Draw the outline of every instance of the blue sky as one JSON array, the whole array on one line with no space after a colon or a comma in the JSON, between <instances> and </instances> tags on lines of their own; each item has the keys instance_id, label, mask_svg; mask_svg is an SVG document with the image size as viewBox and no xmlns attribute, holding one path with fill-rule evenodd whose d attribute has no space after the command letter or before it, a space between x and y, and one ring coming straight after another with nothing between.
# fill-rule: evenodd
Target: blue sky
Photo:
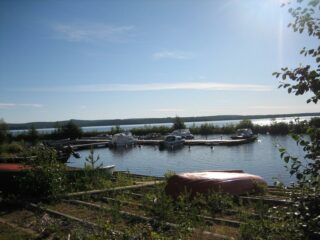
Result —
<instances>
[{"instance_id":1,"label":"blue sky","mask_svg":"<svg viewBox=\"0 0 320 240\"><path fill-rule=\"evenodd\" d=\"M79 0L75 1L33 0L26 1L2 0L0 6L0 117L9 122L50 121L72 119L106 119L143 117L196 116L230 114L265 114L311 112L316 112L320 109L315 105L305 103L307 96L297 97L287 94L285 90L277 88L279 82L270 74L285 66L293 67L309 61L298 54L302 46L316 46L317 42L303 34L294 33L286 27L291 18L279 0L207 0L197 1L181 0L143 1L119 0L115 1Z\"/></svg>"}]
</instances>

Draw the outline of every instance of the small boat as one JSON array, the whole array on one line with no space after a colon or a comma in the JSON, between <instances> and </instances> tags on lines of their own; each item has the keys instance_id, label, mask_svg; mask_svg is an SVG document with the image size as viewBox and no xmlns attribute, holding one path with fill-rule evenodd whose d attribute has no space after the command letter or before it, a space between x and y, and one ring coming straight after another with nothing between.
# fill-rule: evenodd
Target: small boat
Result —
<instances>
[{"instance_id":1,"label":"small boat","mask_svg":"<svg viewBox=\"0 0 320 240\"><path fill-rule=\"evenodd\" d=\"M226 193L234 195L239 195L251 193L255 192L257 189L257 184L267 186L266 182L259 176L245 173L241 170L231 170L227 171L213 171L199 172L183 173L171 176L168 180L165 190L167 194L175 198L182 194L187 190L191 194L191 198L197 194L206 194L212 192L219 192Z\"/></svg>"},{"instance_id":2,"label":"small boat","mask_svg":"<svg viewBox=\"0 0 320 240\"><path fill-rule=\"evenodd\" d=\"M66 175L69 179L73 180L74 179L75 181L78 177L79 178L86 176L87 172L82 168L68 167L66 171ZM109 165L107 166L103 166L98 168L92 169L92 173L102 176L102 175L108 177L112 176L115 169L115 165Z\"/></svg>"},{"instance_id":3,"label":"small boat","mask_svg":"<svg viewBox=\"0 0 320 240\"><path fill-rule=\"evenodd\" d=\"M96 170L100 171L99 170L105 174L109 176L113 175L115 169L115 165L107 165L109 166L104 166Z\"/></svg>"},{"instance_id":4,"label":"small boat","mask_svg":"<svg viewBox=\"0 0 320 240\"><path fill-rule=\"evenodd\" d=\"M236 135L231 136L232 139L248 139L254 137L255 137L251 129L247 128L249 129L237 129L236 131Z\"/></svg>"},{"instance_id":5,"label":"small boat","mask_svg":"<svg viewBox=\"0 0 320 240\"><path fill-rule=\"evenodd\" d=\"M133 146L135 144L136 140L132 135L131 132L126 132L122 133L114 134L111 141L111 146L114 147L126 147Z\"/></svg>"},{"instance_id":6,"label":"small boat","mask_svg":"<svg viewBox=\"0 0 320 240\"><path fill-rule=\"evenodd\" d=\"M163 142L160 143L160 148L164 148L163 147L170 149L174 149L180 147L184 145L185 141L181 136L172 135L168 135Z\"/></svg>"},{"instance_id":7,"label":"small boat","mask_svg":"<svg viewBox=\"0 0 320 240\"><path fill-rule=\"evenodd\" d=\"M184 139L194 139L194 137L191 133L189 129L176 129L178 130L174 130L171 134L171 135L180 136Z\"/></svg>"}]
</instances>

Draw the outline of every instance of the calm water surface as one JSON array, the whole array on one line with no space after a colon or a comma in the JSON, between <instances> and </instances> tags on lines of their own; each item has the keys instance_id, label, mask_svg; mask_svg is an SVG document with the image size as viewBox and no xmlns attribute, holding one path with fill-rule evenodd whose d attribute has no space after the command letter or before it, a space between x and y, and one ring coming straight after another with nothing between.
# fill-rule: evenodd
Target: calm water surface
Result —
<instances>
[{"instance_id":1,"label":"calm water surface","mask_svg":"<svg viewBox=\"0 0 320 240\"><path fill-rule=\"evenodd\" d=\"M96 149L94 153L100 156L100 162L106 165L116 165L116 170L128 170L133 173L158 176L162 176L168 171L183 172L192 171L215 170L241 169L246 172L262 176L269 184L273 184L275 177L288 185L295 180L291 178L286 169L284 161L280 159L279 151L275 145L280 145L287 148L289 152L298 156L303 156L303 152L289 136L281 136L259 135L257 142L236 146L215 146L213 150L207 146L193 146L189 149L187 146L174 151L163 150L159 151L158 147L150 146L134 147L129 149L115 150L106 148ZM84 167L85 159L89 154L89 150L79 151L81 155L81 159L76 159L72 156L69 160L69 165L76 167ZM220 135L210 135L209 138L220 138ZM225 134L222 138L229 138Z\"/></svg>"}]
</instances>

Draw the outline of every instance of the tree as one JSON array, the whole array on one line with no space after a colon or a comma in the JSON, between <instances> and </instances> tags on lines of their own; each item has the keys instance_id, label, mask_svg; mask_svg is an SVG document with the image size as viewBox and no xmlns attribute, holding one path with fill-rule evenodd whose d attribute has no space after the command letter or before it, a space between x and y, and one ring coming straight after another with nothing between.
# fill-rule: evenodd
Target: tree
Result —
<instances>
[{"instance_id":1,"label":"tree","mask_svg":"<svg viewBox=\"0 0 320 240\"><path fill-rule=\"evenodd\" d=\"M307 103L313 102L316 105L320 97L320 44L317 49L309 49L303 48L300 53L310 57L316 61L317 68L313 69L309 64L304 67L300 66L292 70L288 70L288 68L282 68L282 73L277 72L273 73L277 78L281 76L282 79L279 86L288 89L288 94L293 93L296 95L302 95L308 92L312 92L312 97L307 100ZM288 162L290 161L292 165L290 173L296 175L296 176L302 186L309 185L306 187L315 186L319 189L320 185L319 171L320 171L320 129L312 126L307 130L310 136L311 142L305 140L298 136L294 136L295 139L300 146L302 146L306 154L304 158L310 162L306 166L302 164L302 162L295 158L291 158L283 149L281 156ZM289 11L295 20L294 22L289 24L288 26L293 28L295 32L303 33L306 29L310 37L314 37L320 40L320 13L320 0L310 0L303 8L300 6L294 9L289 7ZM297 0L298 4L303 1ZM289 79L290 83L286 83Z\"/></svg>"},{"instance_id":2,"label":"tree","mask_svg":"<svg viewBox=\"0 0 320 240\"><path fill-rule=\"evenodd\" d=\"M8 127L4 120L2 119L0 119L0 144L4 143L7 139L8 135Z\"/></svg>"},{"instance_id":3,"label":"tree","mask_svg":"<svg viewBox=\"0 0 320 240\"><path fill-rule=\"evenodd\" d=\"M100 156L98 155L96 158L94 155L94 151L93 146L90 150L90 152L89 156L85 158L85 161L88 163L85 163L85 167L88 167L92 169L100 168L104 165L101 163L100 165L96 166L96 163L100 160Z\"/></svg>"},{"instance_id":4,"label":"tree","mask_svg":"<svg viewBox=\"0 0 320 240\"><path fill-rule=\"evenodd\" d=\"M281 75L281 80L279 88L287 88L288 93L293 93L296 95L302 95L308 92L311 92L312 97L308 99L307 102L308 103L312 102L317 103L320 98L320 44L317 48L309 49L303 48L299 53L310 58L315 62L314 66L309 65L301 66L291 70L287 67L281 69L283 72L275 72L273 73L278 79ZM319 16L320 4L320 0L311 0L303 7L300 6L294 9L289 7L289 11L294 19L294 23L289 23L288 27L290 27L296 32L303 33L306 31L310 37L320 40L320 20ZM298 3L302 2L302 0L297 0Z\"/></svg>"},{"instance_id":5,"label":"tree","mask_svg":"<svg viewBox=\"0 0 320 240\"><path fill-rule=\"evenodd\" d=\"M320 128L310 125L307 132L311 139L307 141L304 137L297 135L292 135L299 146L301 146L304 152L304 159L300 159L287 152L285 148L279 149L281 156L285 162L289 164L289 168L290 174L296 176L298 185L303 193L293 196L294 206L285 214L290 215L294 218L295 229L297 236L306 239L320 239L320 221L319 223L320 210ZM316 104L320 98L320 44L317 48L311 49L303 48L299 53L310 58L316 63L312 66L311 65L301 66L290 70L286 67L281 69L283 71L273 73L277 78L281 77L279 88L286 88L289 94L293 93L296 95L303 95L308 92L311 93L311 97L306 102ZM296 32L303 33L306 31L310 37L320 40L320 0L311 0L302 7L301 0L296 0L301 6L294 8L289 8L289 11L294 19L294 22L288 25Z\"/></svg>"},{"instance_id":6,"label":"tree","mask_svg":"<svg viewBox=\"0 0 320 240\"><path fill-rule=\"evenodd\" d=\"M35 145L39 138L39 136L38 132L33 124L32 124L29 130L28 129L27 137L28 141L29 141L33 144L31 145Z\"/></svg>"},{"instance_id":7,"label":"tree","mask_svg":"<svg viewBox=\"0 0 320 240\"><path fill-rule=\"evenodd\" d=\"M176 130L177 129L185 129L186 127L185 123L184 122L181 117L176 116L174 119L173 125L172 128Z\"/></svg>"},{"instance_id":8,"label":"tree","mask_svg":"<svg viewBox=\"0 0 320 240\"><path fill-rule=\"evenodd\" d=\"M253 129L254 126L251 120L249 119L245 119L241 120L237 125L236 128L240 129L244 128L248 128Z\"/></svg>"},{"instance_id":9,"label":"tree","mask_svg":"<svg viewBox=\"0 0 320 240\"><path fill-rule=\"evenodd\" d=\"M63 138L68 138L73 139L80 138L82 135L82 131L80 127L71 120L67 122L69 123L62 126L60 132Z\"/></svg>"}]
</instances>

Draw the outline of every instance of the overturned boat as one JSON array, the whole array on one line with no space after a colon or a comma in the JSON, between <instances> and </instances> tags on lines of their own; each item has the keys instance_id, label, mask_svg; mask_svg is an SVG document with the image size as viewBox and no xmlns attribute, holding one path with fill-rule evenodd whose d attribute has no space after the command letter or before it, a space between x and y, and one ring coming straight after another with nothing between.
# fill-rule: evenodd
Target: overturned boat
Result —
<instances>
[{"instance_id":1,"label":"overturned boat","mask_svg":"<svg viewBox=\"0 0 320 240\"><path fill-rule=\"evenodd\" d=\"M174 198L175 198L187 191L192 197L198 194L204 194L212 192L217 192L226 193L234 195L241 195L255 192L259 185L267 186L267 184L262 177L256 175L245 173L241 170L230 170L228 171L213 171L197 172L183 173L174 175L169 178L165 189L166 193Z\"/></svg>"}]
</instances>

